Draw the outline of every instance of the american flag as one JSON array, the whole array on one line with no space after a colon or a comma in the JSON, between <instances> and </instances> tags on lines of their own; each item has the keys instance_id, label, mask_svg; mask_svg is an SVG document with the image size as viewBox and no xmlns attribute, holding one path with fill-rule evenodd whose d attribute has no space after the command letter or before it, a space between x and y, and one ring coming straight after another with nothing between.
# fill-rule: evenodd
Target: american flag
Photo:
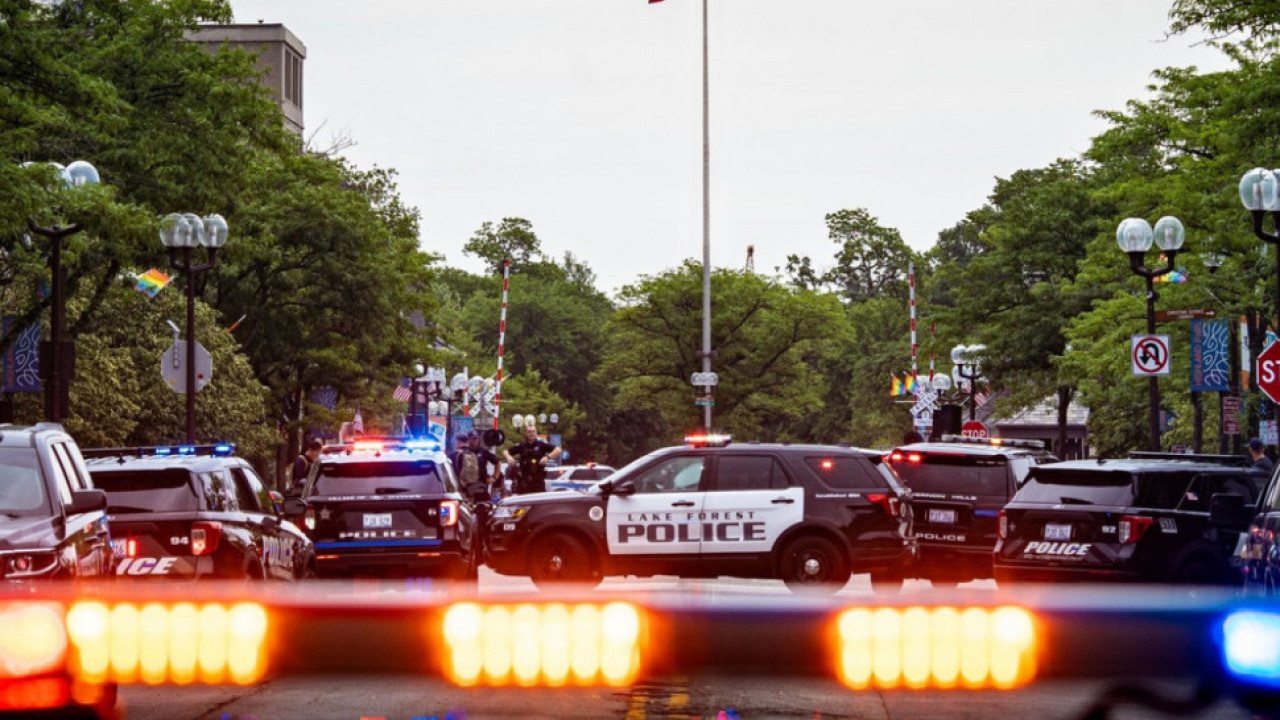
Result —
<instances>
[{"instance_id":1,"label":"american flag","mask_svg":"<svg viewBox=\"0 0 1280 720\"><path fill-rule=\"evenodd\" d=\"M398 401L403 402L408 402L412 395L410 387L411 385L411 378L404 378L401 383L393 392L393 398Z\"/></svg>"},{"instance_id":2,"label":"american flag","mask_svg":"<svg viewBox=\"0 0 1280 720\"><path fill-rule=\"evenodd\" d=\"M979 391L973 396L975 407L981 407L987 403L988 397L986 394L981 391Z\"/></svg>"}]
</instances>

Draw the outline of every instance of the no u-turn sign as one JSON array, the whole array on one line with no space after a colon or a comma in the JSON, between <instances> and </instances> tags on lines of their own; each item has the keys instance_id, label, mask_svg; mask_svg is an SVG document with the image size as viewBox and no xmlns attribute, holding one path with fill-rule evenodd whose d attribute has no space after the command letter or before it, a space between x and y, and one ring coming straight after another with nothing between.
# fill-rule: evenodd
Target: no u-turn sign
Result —
<instances>
[{"instance_id":1,"label":"no u-turn sign","mask_svg":"<svg viewBox=\"0 0 1280 720\"><path fill-rule=\"evenodd\" d=\"M1169 335L1134 335L1131 340L1131 354L1133 371L1133 375L1147 376L1166 375L1170 374Z\"/></svg>"}]
</instances>

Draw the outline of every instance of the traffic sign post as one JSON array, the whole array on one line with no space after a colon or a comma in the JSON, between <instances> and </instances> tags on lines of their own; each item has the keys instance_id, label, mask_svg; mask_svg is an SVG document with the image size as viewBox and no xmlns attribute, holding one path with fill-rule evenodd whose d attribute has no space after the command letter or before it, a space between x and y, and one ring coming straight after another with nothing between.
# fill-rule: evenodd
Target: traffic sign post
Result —
<instances>
[{"instance_id":1,"label":"traffic sign post","mask_svg":"<svg viewBox=\"0 0 1280 720\"><path fill-rule=\"evenodd\" d=\"M1139 376L1170 375L1170 366L1169 335L1134 335L1131 339L1131 354L1133 374Z\"/></svg>"},{"instance_id":2,"label":"traffic sign post","mask_svg":"<svg viewBox=\"0 0 1280 720\"><path fill-rule=\"evenodd\" d=\"M166 385L176 393L185 394L187 373L186 366L187 342L175 342L161 357L161 373ZM208 383L211 377L213 367L211 354L199 343L195 342L195 392L202 390Z\"/></svg>"},{"instance_id":3,"label":"traffic sign post","mask_svg":"<svg viewBox=\"0 0 1280 720\"><path fill-rule=\"evenodd\" d=\"M1274 402L1280 402L1280 343L1273 343L1264 349L1258 356L1256 363L1257 382L1260 390Z\"/></svg>"}]
</instances>

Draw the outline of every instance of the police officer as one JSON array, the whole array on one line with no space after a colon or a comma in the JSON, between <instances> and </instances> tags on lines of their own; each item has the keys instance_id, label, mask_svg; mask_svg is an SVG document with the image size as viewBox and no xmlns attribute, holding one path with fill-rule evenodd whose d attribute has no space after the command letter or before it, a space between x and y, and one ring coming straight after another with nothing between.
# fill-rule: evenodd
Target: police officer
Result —
<instances>
[{"instance_id":1,"label":"police officer","mask_svg":"<svg viewBox=\"0 0 1280 720\"><path fill-rule=\"evenodd\" d=\"M561 455L562 449L538 438L536 428L531 424L524 427L525 438L522 442L508 448L503 452L507 463L518 465L519 471L513 493L518 494L545 492L546 465L549 461L557 459Z\"/></svg>"}]
</instances>

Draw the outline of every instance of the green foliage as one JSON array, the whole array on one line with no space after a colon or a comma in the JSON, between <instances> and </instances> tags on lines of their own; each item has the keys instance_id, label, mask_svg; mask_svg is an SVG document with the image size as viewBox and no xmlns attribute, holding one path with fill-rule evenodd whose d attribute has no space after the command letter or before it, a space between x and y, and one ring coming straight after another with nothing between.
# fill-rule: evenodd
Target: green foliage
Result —
<instances>
[{"instance_id":1,"label":"green foliage","mask_svg":"<svg viewBox=\"0 0 1280 720\"><path fill-rule=\"evenodd\" d=\"M906 298L908 289L908 266L916 257L896 229L883 227L866 209L841 210L827 215L826 222L830 239L837 245L834 267L818 274L809 258L790 255L787 260L787 271L793 285L805 288L831 288L839 292L846 301L855 302L886 296Z\"/></svg>"}]
</instances>

